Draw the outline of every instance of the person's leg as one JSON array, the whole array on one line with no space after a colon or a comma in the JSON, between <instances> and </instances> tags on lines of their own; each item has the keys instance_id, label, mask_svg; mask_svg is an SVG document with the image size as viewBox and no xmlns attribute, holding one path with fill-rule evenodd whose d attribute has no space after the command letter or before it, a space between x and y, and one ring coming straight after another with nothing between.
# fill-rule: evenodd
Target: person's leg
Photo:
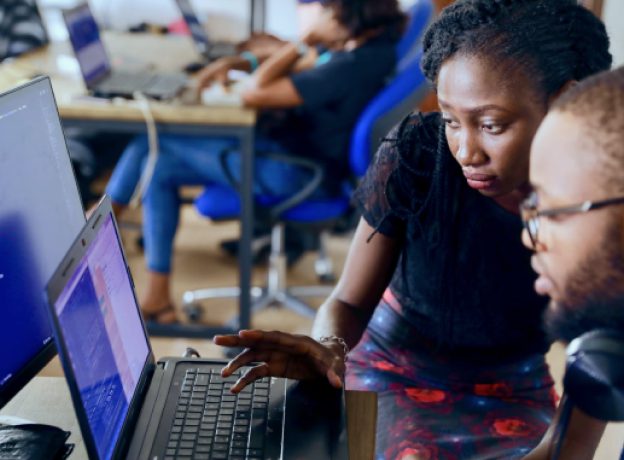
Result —
<instances>
[{"instance_id":1,"label":"person's leg","mask_svg":"<svg viewBox=\"0 0 624 460\"><path fill-rule=\"evenodd\" d=\"M173 243L178 224L180 202L178 190L180 186L214 183L229 185L219 154L227 149L234 152L228 156L227 163L234 177L238 179L240 168L240 154L235 151L236 143L235 139L185 136L164 136L159 139L160 152L153 175L143 198L145 249L149 274L148 289L141 303L143 312L162 322L167 322L175 319L175 315L170 307L172 303L170 288L171 256L173 249ZM256 160L256 171L254 188L256 193L272 193L278 196L287 196L299 190L304 180L309 177L309 173L292 166L259 157ZM128 149L125 170L139 173L135 181L130 180L131 174L118 175L116 189L125 189L126 194L120 193L114 195L128 202L132 194L127 191L132 184L136 185L140 177L141 168L137 159L139 150L135 144L135 149Z\"/></svg>"},{"instance_id":2,"label":"person's leg","mask_svg":"<svg viewBox=\"0 0 624 460\"><path fill-rule=\"evenodd\" d=\"M142 311L147 318L163 323L170 323L176 320L175 311L171 308L173 304L170 287L171 260L174 240L179 220L179 211L180 205L179 188L185 185L200 185L210 183L214 177L220 178L218 168L218 155L221 150L232 145L232 140L179 136L162 136L160 140L160 152L152 177L143 197L143 229L148 272L148 288L141 300ZM207 158L201 170L183 159L195 156L201 156Z\"/></svg>"},{"instance_id":3,"label":"person's leg","mask_svg":"<svg viewBox=\"0 0 624 460\"><path fill-rule=\"evenodd\" d=\"M135 189L141 177L144 165L148 154L149 147L146 135L138 136L129 143L115 167L110 180L106 188L106 192L111 198L114 213L117 219L129 203L133 195Z\"/></svg>"}]
</instances>

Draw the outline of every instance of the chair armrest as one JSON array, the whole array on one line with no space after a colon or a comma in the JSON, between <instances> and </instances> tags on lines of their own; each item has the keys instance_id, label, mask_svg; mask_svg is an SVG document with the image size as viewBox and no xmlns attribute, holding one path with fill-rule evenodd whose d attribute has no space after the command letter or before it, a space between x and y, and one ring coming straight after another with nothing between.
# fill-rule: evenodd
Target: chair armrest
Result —
<instances>
[{"instance_id":1,"label":"chair armrest","mask_svg":"<svg viewBox=\"0 0 624 460\"><path fill-rule=\"evenodd\" d=\"M285 211L299 204L311 196L320 187L325 175L322 166L316 162L308 159L280 153L264 153L264 157L276 160L310 170L312 173L312 177L297 193L275 205L269 207L269 213L272 218L277 218ZM239 184L234 177L226 160L231 151L227 150L220 153L219 160L227 178L233 188L239 191Z\"/></svg>"}]
</instances>

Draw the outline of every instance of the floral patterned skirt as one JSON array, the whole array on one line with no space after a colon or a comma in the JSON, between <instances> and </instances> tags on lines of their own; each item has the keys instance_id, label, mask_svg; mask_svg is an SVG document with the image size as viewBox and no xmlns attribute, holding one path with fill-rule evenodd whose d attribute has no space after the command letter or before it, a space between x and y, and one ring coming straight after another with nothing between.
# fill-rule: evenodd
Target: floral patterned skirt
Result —
<instances>
[{"instance_id":1,"label":"floral patterned skirt","mask_svg":"<svg viewBox=\"0 0 624 460\"><path fill-rule=\"evenodd\" d=\"M378 424L376 444L377 459L400 459L404 458L458 460L514 459L523 457L539 443L554 414L557 397L544 355L532 355L506 364L482 364L453 361L425 352L416 345L413 333L396 309L394 296L387 290L359 344L351 351L347 365L346 389L378 392Z\"/></svg>"}]
</instances>

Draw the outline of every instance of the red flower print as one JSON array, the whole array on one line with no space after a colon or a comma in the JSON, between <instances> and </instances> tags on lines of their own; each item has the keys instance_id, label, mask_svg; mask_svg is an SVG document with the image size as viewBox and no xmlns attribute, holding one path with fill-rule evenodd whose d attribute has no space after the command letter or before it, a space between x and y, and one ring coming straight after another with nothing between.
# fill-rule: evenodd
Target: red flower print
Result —
<instances>
[{"instance_id":1,"label":"red flower print","mask_svg":"<svg viewBox=\"0 0 624 460\"><path fill-rule=\"evenodd\" d=\"M406 388L405 391L408 397L413 400L417 402L424 403L438 403L444 401L446 398L446 393L443 391L435 389L417 388Z\"/></svg>"},{"instance_id":2,"label":"red flower print","mask_svg":"<svg viewBox=\"0 0 624 460\"><path fill-rule=\"evenodd\" d=\"M486 396L507 397L513 394L512 388L508 384L504 383L493 383L491 384L475 384L474 389L474 393L479 396Z\"/></svg>"},{"instance_id":3,"label":"red flower print","mask_svg":"<svg viewBox=\"0 0 624 460\"><path fill-rule=\"evenodd\" d=\"M402 368L391 363L387 361L373 361L371 365L375 368L383 371L392 372L399 374L403 374L403 368Z\"/></svg>"},{"instance_id":4,"label":"red flower print","mask_svg":"<svg viewBox=\"0 0 624 460\"><path fill-rule=\"evenodd\" d=\"M507 419L496 419L493 424L493 427L496 432L497 433L503 436L516 437L525 437L535 434L533 433L534 429L529 424L520 419L516 418L509 418Z\"/></svg>"},{"instance_id":5,"label":"red flower print","mask_svg":"<svg viewBox=\"0 0 624 460\"><path fill-rule=\"evenodd\" d=\"M389 449L386 452L386 458L392 458L398 460L409 458L412 456L420 460L433 460L438 458L438 449L434 442L430 445L424 445L420 443L406 440L399 443L399 445ZM395 451L397 455L393 455Z\"/></svg>"}]
</instances>

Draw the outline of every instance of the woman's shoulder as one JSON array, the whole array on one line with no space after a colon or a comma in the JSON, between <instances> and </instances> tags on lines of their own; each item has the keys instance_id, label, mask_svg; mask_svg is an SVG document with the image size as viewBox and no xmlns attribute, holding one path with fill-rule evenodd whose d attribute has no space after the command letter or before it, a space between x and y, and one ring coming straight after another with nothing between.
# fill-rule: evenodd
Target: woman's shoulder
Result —
<instances>
[{"instance_id":1,"label":"woman's shoulder","mask_svg":"<svg viewBox=\"0 0 624 460\"><path fill-rule=\"evenodd\" d=\"M396 165L417 171L430 171L434 168L436 154L440 146L440 138L441 116L437 112L423 113L418 112L407 116L389 132L383 140L383 144L379 154L393 160Z\"/></svg>"}]
</instances>

